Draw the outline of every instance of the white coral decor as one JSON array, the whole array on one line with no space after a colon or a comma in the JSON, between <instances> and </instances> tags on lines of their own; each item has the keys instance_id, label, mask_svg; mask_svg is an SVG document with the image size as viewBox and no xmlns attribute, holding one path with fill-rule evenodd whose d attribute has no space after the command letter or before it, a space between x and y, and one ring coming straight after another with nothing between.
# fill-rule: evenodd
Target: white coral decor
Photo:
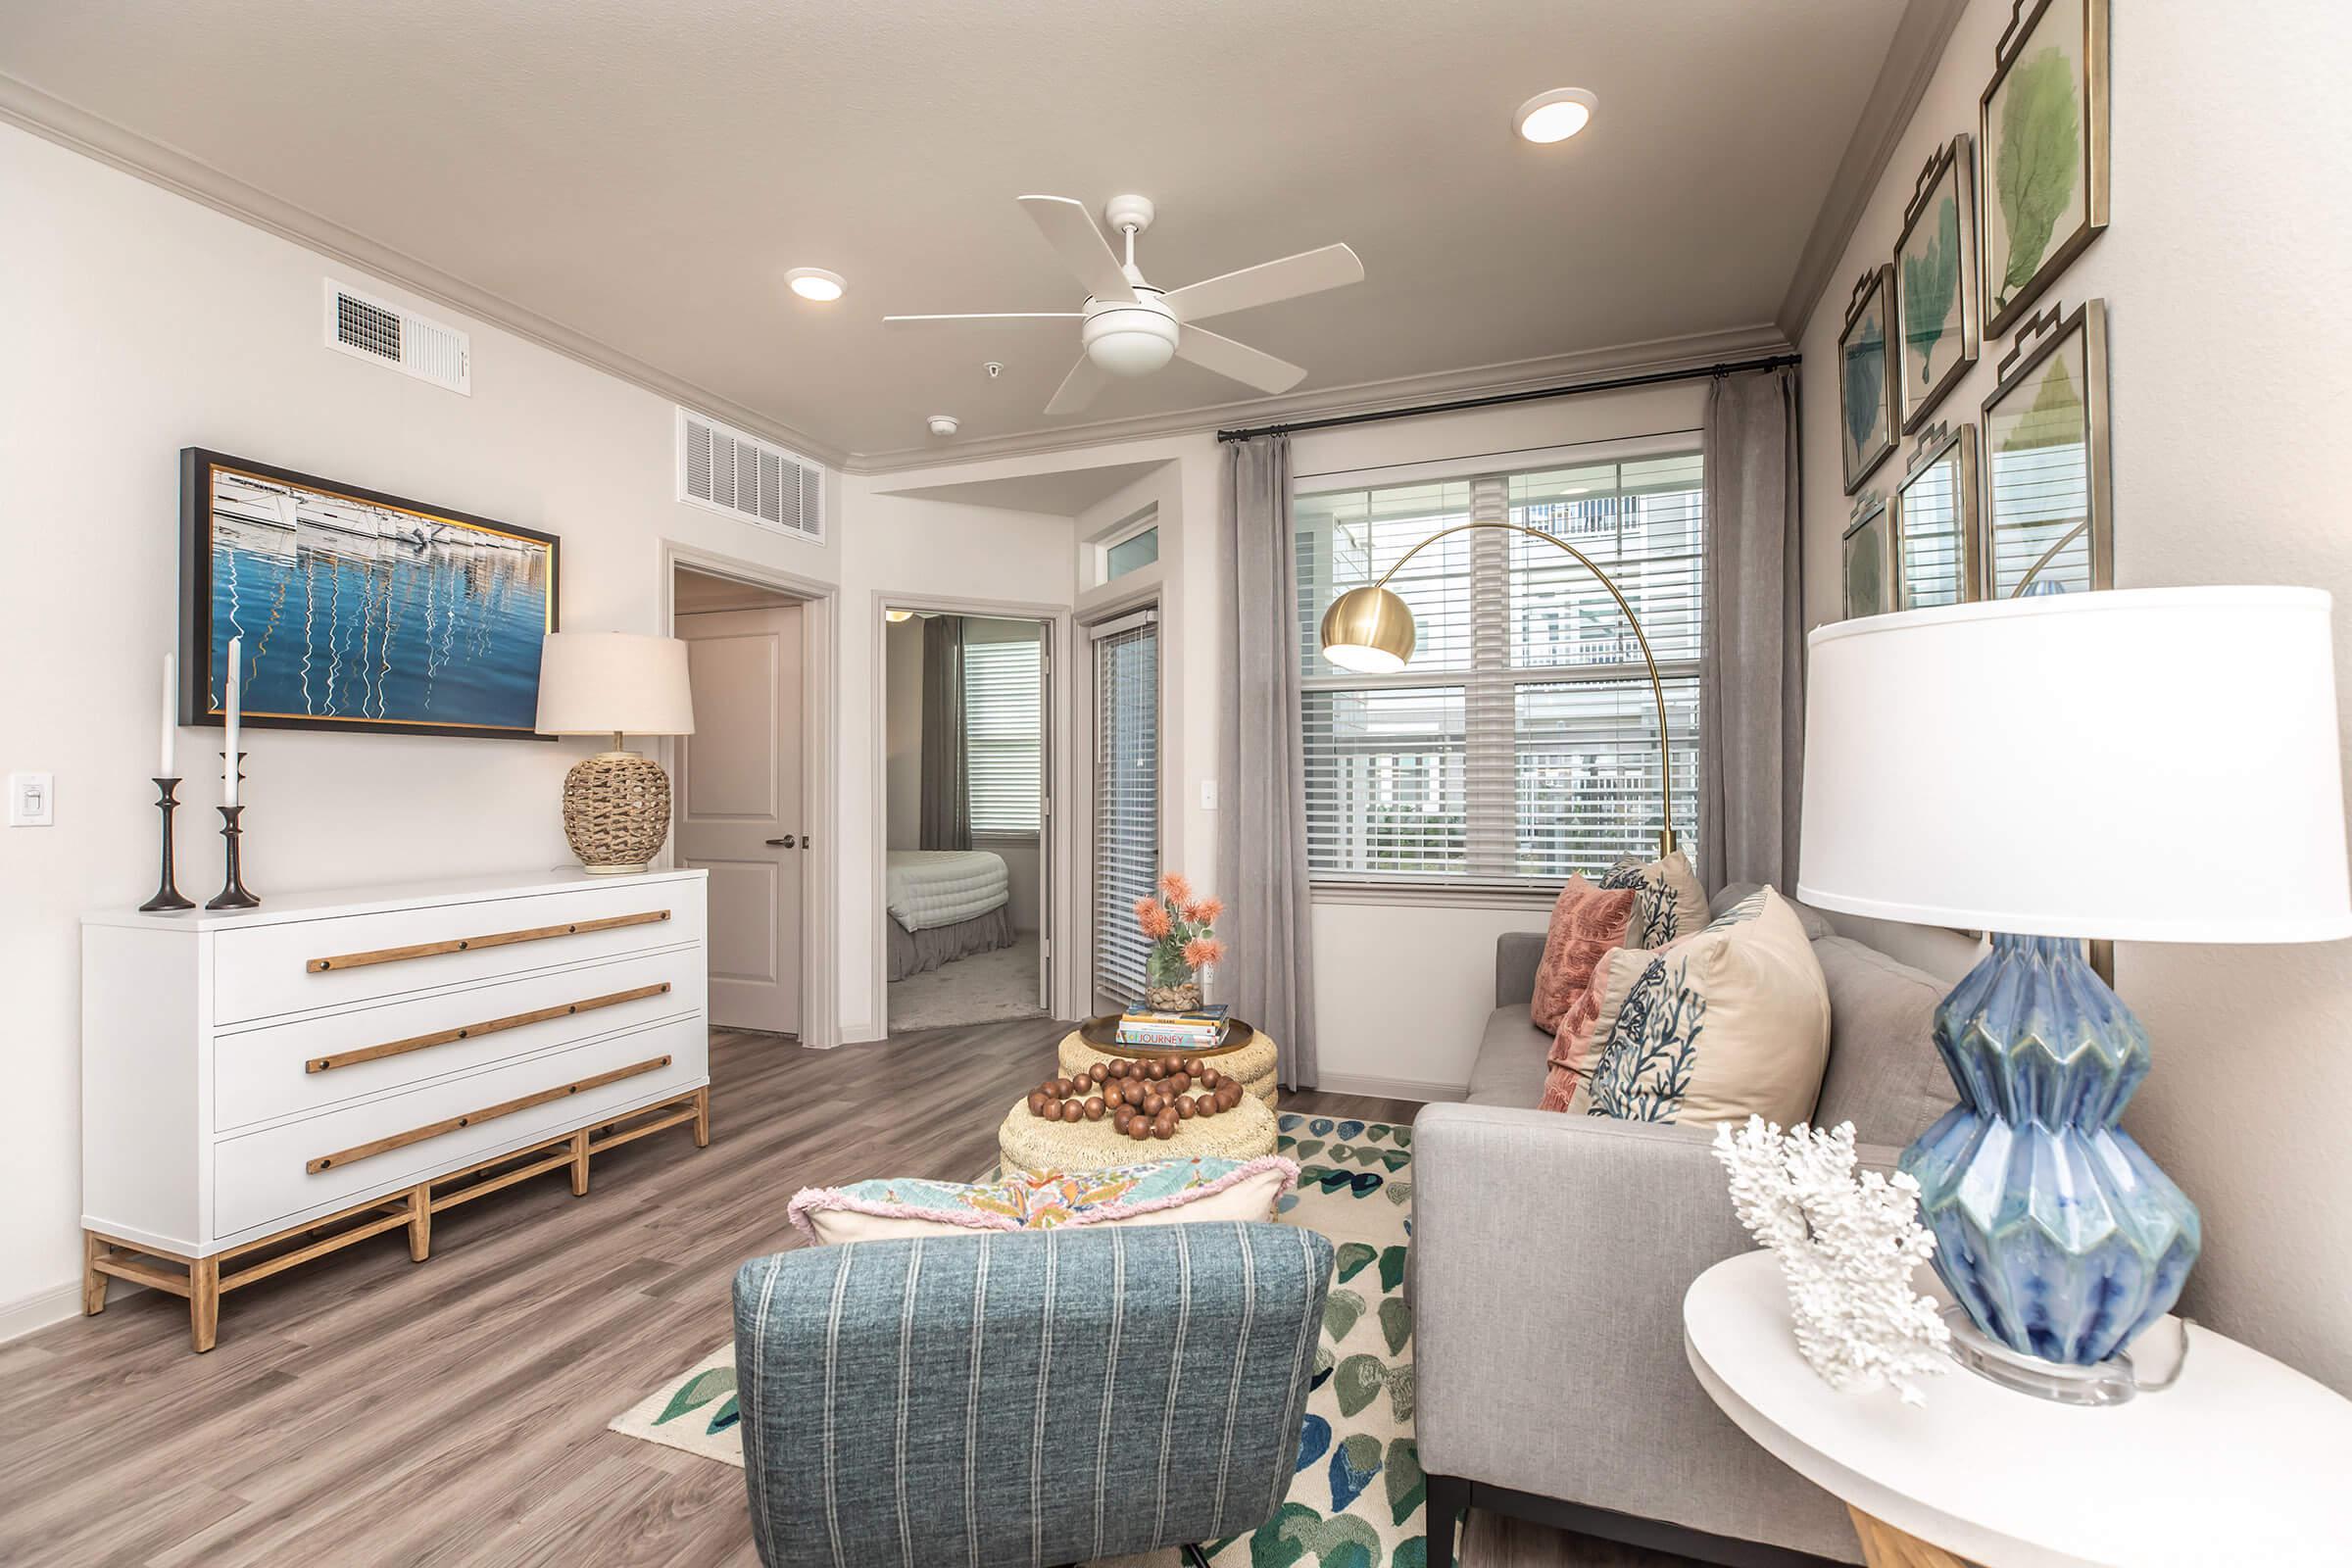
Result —
<instances>
[{"instance_id":1,"label":"white coral decor","mask_svg":"<svg viewBox=\"0 0 2352 1568\"><path fill-rule=\"evenodd\" d=\"M1730 1173L1730 1196L1740 1218L1759 1243L1777 1253L1787 1281L1798 1346L1808 1362L1832 1387L1845 1393L1891 1385L1908 1405L1926 1402L1913 1377L1944 1370L1949 1334L1936 1302L1911 1289L1912 1274L1934 1250L1934 1237L1918 1222L1918 1183L1909 1175L1855 1171L1855 1136L1850 1121L1828 1133L1801 1125L1788 1132L1751 1115L1743 1128L1718 1127L1712 1151Z\"/></svg>"}]
</instances>

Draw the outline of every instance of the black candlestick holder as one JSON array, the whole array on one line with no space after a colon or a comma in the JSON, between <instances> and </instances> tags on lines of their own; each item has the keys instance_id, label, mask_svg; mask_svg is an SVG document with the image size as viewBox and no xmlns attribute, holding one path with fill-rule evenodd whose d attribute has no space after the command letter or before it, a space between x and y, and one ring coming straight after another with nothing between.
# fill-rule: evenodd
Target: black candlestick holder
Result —
<instances>
[{"instance_id":1,"label":"black candlestick holder","mask_svg":"<svg viewBox=\"0 0 2352 1568\"><path fill-rule=\"evenodd\" d=\"M141 911L166 911L193 908L195 904L179 893L175 886L173 814L176 808L175 789L181 781L177 776L153 778L160 794L157 804L161 815L160 885L154 896L140 906Z\"/></svg>"},{"instance_id":2,"label":"black candlestick holder","mask_svg":"<svg viewBox=\"0 0 2352 1568\"><path fill-rule=\"evenodd\" d=\"M221 834L224 841L224 884L221 892L204 906L209 909L227 909L259 906L261 900L244 887L241 880L240 850L242 805L219 807L222 821ZM242 781L242 764L245 754L240 752L238 756L238 779Z\"/></svg>"}]
</instances>

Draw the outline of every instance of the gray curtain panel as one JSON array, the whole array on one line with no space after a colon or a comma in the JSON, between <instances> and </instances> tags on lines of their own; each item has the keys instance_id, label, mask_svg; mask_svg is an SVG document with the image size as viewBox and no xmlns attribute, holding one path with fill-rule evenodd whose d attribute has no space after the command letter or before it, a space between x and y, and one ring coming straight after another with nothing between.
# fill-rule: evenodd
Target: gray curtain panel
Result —
<instances>
[{"instance_id":1,"label":"gray curtain panel","mask_svg":"<svg viewBox=\"0 0 2352 1568\"><path fill-rule=\"evenodd\" d=\"M933 615L924 622L923 635L919 848L927 850L967 850L972 847L965 747L963 622L957 615Z\"/></svg>"},{"instance_id":2,"label":"gray curtain panel","mask_svg":"<svg viewBox=\"0 0 2352 1568\"><path fill-rule=\"evenodd\" d=\"M1215 985L1218 998L1277 1042L1281 1083L1310 1089L1317 1083L1297 593L1291 503L1292 473L1288 437L1277 435L1225 445L1220 567L1228 588L1222 620L1224 652L1217 891L1229 907L1217 930L1229 955Z\"/></svg>"},{"instance_id":3,"label":"gray curtain panel","mask_svg":"<svg viewBox=\"0 0 2352 1568\"><path fill-rule=\"evenodd\" d=\"M1699 876L1709 890L1733 883L1769 883L1793 895L1798 850L1803 684L1802 568L1795 368L1788 367L1717 377L1711 383L1703 427L1707 521L1700 703Z\"/></svg>"}]
</instances>

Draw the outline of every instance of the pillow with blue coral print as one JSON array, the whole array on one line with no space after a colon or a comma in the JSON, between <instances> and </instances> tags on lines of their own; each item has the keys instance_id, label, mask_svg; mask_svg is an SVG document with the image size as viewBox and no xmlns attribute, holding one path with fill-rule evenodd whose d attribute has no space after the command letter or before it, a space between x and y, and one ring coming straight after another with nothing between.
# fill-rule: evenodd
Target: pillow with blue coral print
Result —
<instances>
[{"instance_id":1,"label":"pillow with blue coral print","mask_svg":"<svg viewBox=\"0 0 2352 1568\"><path fill-rule=\"evenodd\" d=\"M1162 1160L1103 1169L1017 1176L976 1185L909 1178L869 1180L841 1188L805 1188L788 1204L788 1219L816 1245L967 1231L1045 1229L1073 1225L1122 1225L1218 1220L1270 1221L1281 1199L1297 1185L1298 1166L1288 1158L1272 1154L1246 1161L1209 1156Z\"/></svg>"},{"instance_id":2,"label":"pillow with blue coral print","mask_svg":"<svg viewBox=\"0 0 2352 1568\"><path fill-rule=\"evenodd\" d=\"M1743 1122L1751 1114L1787 1127L1810 1118L1827 1063L1831 1009L1825 979L1797 914L1776 891L1765 887L1738 903L1694 935L1652 956L1628 993L1587 1085L1589 1114L1620 1119L1685 1123Z\"/></svg>"},{"instance_id":3,"label":"pillow with blue coral print","mask_svg":"<svg viewBox=\"0 0 2352 1568\"><path fill-rule=\"evenodd\" d=\"M1600 885L1603 889L1635 889L1637 896L1624 946L1639 949L1661 949L1679 938L1699 931L1709 920L1709 904L1686 855L1677 851L1646 864L1627 856L1603 875Z\"/></svg>"}]
</instances>

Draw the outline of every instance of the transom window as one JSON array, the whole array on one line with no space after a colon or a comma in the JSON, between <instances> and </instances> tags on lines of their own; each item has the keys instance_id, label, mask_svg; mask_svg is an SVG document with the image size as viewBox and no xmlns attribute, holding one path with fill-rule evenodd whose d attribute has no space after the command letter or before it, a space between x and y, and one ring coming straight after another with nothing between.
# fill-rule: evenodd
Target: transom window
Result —
<instances>
[{"instance_id":1,"label":"transom window","mask_svg":"<svg viewBox=\"0 0 2352 1568\"><path fill-rule=\"evenodd\" d=\"M1321 613L1339 593L1370 583L1429 535L1475 520L1511 523L1571 543L1605 570L1639 612L1659 666L1668 711L1675 831L1687 849L1694 842L1703 510L1700 455L1685 452L1445 480L1300 493L1295 503L1310 875L1317 883L1424 884L1458 887L1556 885L1574 872L1599 873L1624 855L1654 856L1661 816L1655 708L1635 634L1606 589L1573 558L1534 538L1490 529L1454 534L1419 551L1389 584L1414 612L1419 644L1406 669L1387 676L1347 672L1320 657Z\"/></svg>"}]
</instances>

